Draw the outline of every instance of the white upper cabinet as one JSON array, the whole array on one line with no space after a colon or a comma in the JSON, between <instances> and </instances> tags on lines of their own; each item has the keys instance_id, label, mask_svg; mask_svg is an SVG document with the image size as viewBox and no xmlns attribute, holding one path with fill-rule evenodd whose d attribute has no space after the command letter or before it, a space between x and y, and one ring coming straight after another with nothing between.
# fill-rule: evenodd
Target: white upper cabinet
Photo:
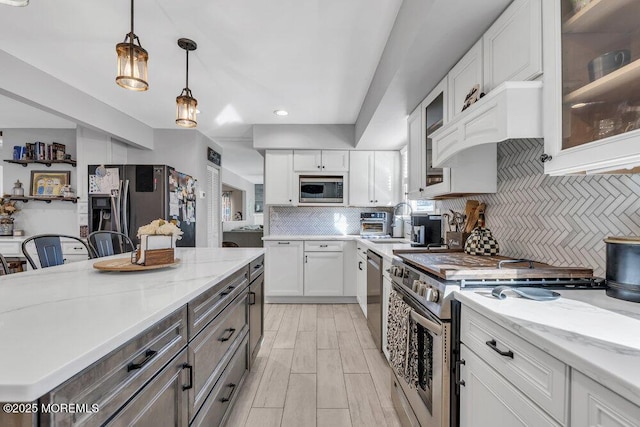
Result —
<instances>
[{"instance_id":1,"label":"white upper cabinet","mask_svg":"<svg viewBox=\"0 0 640 427\"><path fill-rule=\"evenodd\" d=\"M515 0L495 22L483 36L484 64L484 92L489 92L505 81L522 81L531 80L542 74L542 9L541 0Z\"/></svg>"},{"instance_id":2,"label":"white upper cabinet","mask_svg":"<svg viewBox=\"0 0 640 427\"><path fill-rule=\"evenodd\" d=\"M392 206L400 201L400 153L396 151L352 151L350 157L349 191L350 205L355 206Z\"/></svg>"},{"instance_id":3,"label":"white upper cabinet","mask_svg":"<svg viewBox=\"0 0 640 427\"><path fill-rule=\"evenodd\" d=\"M544 128L545 152L543 157L545 173L555 175L583 173L629 172L640 166L640 32L637 27L640 14L640 2L636 0L614 0L566 1L543 0L544 112Z\"/></svg>"},{"instance_id":4,"label":"white upper cabinet","mask_svg":"<svg viewBox=\"0 0 640 427\"><path fill-rule=\"evenodd\" d=\"M265 204L280 205L294 205L297 198L294 194L295 185L294 184L293 161L293 150L268 150L265 154L265 171L264 190Z\"/></svg>"},{"instance_id":5,"label":"white upper cabinet","mask_svg":"<svg viewBox=\"0 0 640 427\"><path fill-rule=\"evenodd\" d=\"M349 168L349 151L339 150L334 151L322 150L294 150L294 168L295 172L348 172Z\"/></svg>"},{"instance_id":6,"label":"white upper cabinet","mask_svg":"<svg viewBox=\"0 0 640 427\"><path fill-rule=\"evenodd\" d=\"M467 96L471 90L476 84L480 86L479 92L483 92L483 43L481 38L462 58L450 71L448 75L448 86L447 90L449 114L450 119L461 113Z\"/></svg>"},{"instance_id":7,"label":"white upper cabinet","mask_svg":"<svg viewBox=\"0 0 640 427\"><path fill-rule=\"evenodd\" d=\"M422 170L422 110L421 105L419 105L411 114L408 119L407 129L408 137L408 150L407 154L408 158L408 195L409 199L415 199L419 198L421 189L424 187L424 174Z\"/></svg>"}]
</instances>

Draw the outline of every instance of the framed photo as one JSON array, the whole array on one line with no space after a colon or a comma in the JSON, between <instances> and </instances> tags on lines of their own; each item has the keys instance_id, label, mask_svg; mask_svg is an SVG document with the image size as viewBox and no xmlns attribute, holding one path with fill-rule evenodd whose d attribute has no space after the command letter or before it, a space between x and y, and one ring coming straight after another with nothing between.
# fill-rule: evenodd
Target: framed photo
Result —
<instances>
[{"instance_id":1,"label":"framed photo","mask_svg":"<svg viewBox=\"0 0 640 427\"><path fill-rule=\"evenodd\" d=\"M70 184L70 171L31 171L30 195L34 197L62 197L63 193L63 187Z\"/></svg>"}]
</instances>

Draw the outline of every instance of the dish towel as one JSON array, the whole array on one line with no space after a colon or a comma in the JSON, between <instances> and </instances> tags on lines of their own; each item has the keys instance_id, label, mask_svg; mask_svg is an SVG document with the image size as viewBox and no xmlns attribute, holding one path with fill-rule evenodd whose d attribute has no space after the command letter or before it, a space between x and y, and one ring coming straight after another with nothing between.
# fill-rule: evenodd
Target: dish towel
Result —
<instances>
[{"instance_id":1,"label":"dish towel","mask_svg":"<svg viewBox=\"0 0 640 427\"><path fill-rule=\"evenodd\" d=\"M391 290L389 301L387 339L388 343L387 347L390 357L390 364L399 377L405 377L406 370L409 321L411 309L403 300L401 296L395 290Z\"/></svg>"},{"instance_id":2,"label":"dish towel","mask_svg":"<svg viewBox=\"0 0 640 427\"><path fill-rule=\"evenodd\" d=\"M415 321L409 315L408 324L407 342L406 361L406 368L404 377L406 382L413 388L417 388L419 381L419 362L420 358L418 342L418 327Z\"/></svg>"}]
</instances>

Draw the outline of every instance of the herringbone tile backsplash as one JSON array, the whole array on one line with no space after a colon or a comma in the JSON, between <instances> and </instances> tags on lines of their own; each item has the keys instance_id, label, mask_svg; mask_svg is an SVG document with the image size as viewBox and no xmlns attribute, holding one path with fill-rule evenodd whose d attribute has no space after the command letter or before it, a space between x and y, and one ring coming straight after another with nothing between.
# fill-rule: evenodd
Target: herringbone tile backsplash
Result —
<instances>
[{"instance_id":1,"label":"herringbone tile backsplash","mask_svg":"<svg viewBox=\"0 0 640 427\"><path fill-rule=\"evenodd\" d=\"M360 212L388 212L388 225L389 229L393 208L366 208L344 207L294 207L272 206L269 210L269 234L276 235L344 235L360 233Z\"/></svg>"},{"instance_id":2,"label":"herringbone tile backsplash","mask_svg":"<svg viewBox=\"0 0 640 427\"><path fill-rule=\"evenodd\" d=\"M603 239L609 236L640 236L640 175L554 176L543 175L543 164L538 160L543 151L543 140L508 140L498 144L498 193L469 197L487 203L486 223L500 244L502 255L520 258L526 258L561 266L593 267L595 276L605 277L605 246ZM438 206L443 213L451 209L463 212L467 198L439 201Z\"/></svg>"}]
</instances>

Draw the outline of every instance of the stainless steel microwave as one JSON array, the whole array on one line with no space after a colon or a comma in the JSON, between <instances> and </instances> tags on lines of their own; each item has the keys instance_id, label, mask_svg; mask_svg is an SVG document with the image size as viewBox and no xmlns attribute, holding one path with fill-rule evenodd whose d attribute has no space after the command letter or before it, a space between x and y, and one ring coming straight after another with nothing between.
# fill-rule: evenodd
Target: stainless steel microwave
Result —
<instances>
[{"instance_id":1,"label":"stainless steel microwave","mask_svg":"<svg viewBox=\"0 0 640 427\"><path fill-rule=\"evenodd\" d=\"M300 176L299 181L299 203L344 203L344 176Z\"/></svg>"}]
</instances>

